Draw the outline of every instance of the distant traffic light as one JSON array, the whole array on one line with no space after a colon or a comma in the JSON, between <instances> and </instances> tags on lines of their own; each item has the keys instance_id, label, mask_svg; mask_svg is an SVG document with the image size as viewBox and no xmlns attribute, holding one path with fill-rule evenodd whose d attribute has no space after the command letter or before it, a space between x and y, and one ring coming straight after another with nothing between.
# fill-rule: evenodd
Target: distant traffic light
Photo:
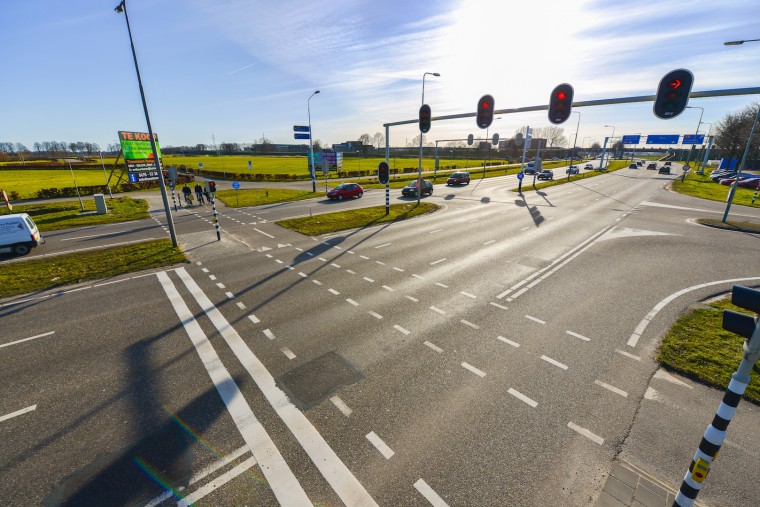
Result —
<instances>
[{"instance_id":1,"label":"distant traffic light","mask_svg":"<svg viewBox=\"0 0 760 507\"><path fill-rule=\"evenodd\" d=\"M574 92L573 88L570 84L564 83L554 88L551 94L549 103L548 116L549 121L554 124L559 124L563 123L570 117Z\"/></svg>"},{"instance_id":2,"label":"distant traffic light","mask_svg":"<svg viewBox=\"0 0 760 507\"><path fill-rule=\"evenodd\" d=\"M210 181L210 180L206 182L208 190L212 194L216 192L216 186L214 181Z\"/></svg>"},{"instance_id":3,"label":"distant traffic light","mask_svg":"<svg viewBox=\"0 0 760 507\"><path fill-rule=\"evenodd\" d=\"M656 116L661 119L670 119L680 115L687 106L694 78L692 73L688 70L684 69L677 69L669 73L663 77L659 84L653 107L653 111Z\"/></svg>"},{"instance_id":4,"label":"distant traffic light","mask_svg":"<svg viewBox=\"0 0 760 507\"><path fill-rule=\"evenodd\" d=\"M425 104L426 105L422 105L419 111L419 129L421 133L426 133L430 130L431 126L431 109L429 105Z\"/></svg>"},{"instance_id":5,"label":"distant traffic light","mask_svg":"<svg viewBox=\"0 0 760 507\"><path fill-rule=\"evenodd\" d=\"M489 127L493 120L495 102L493 96L487 94L479 99L477 108L476 123L478 127L483 129Z\"/></svg>"},{"instance_id":6,"label":"distant traffic light","mask_svg":"<svg viewBox=\"0 0 760 507\"><path fill-rule=\"evenodd\" d=\"M390 171L387 163L383 161L379 163L378 170L378 179L379 183L383 184L387 184L389 180L389 175Z\"/></svg>"},{"instance_id":7,"label":"distant traffic light","mask_svg":"<svg viewBox=\"0 0 760 507\"><path fill-rule=\"evenodd\" d=\"M473 145L474 141L474 137L473 134L469 134L467 139L467 143L469 146Z\"/></svg>"}]
</instances>

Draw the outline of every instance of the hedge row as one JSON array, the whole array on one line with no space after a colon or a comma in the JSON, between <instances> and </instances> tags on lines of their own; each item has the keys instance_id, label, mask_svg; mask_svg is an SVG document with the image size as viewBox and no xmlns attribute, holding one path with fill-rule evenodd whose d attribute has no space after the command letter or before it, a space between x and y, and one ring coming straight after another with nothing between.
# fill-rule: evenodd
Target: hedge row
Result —
<instances>
[{"instance_id":1,"label":"hedge row","mask_svg":"<svg viewBox=\"0 0 760 507\"><path fill-rule=\"evenodd\" d=\"M36 198L45 199L54 198L73 197L77 196L77 187L64 187L62 188L48 188L39 190L36 194ZM139 190L145 190L159 187L159 181L147 181L149 182L131 183L123 183L116 187L112 187L112 191L117 192L129 192ZM107 193L107 188L103 185L97 185L93 186L78 186L79 195L85 196L100 193ZM194 181L194 177L182 175L178 179L178 185Z\"/></svg>"},{"instance_id":2,"label":"hedge row","mask_svg":"<svg viewBox=\"0 0 760 507\"><path fill-rule=\"evenodd\" d=\"M299 175L295 174L287 174L237 173L227 172L223 173L193 168L189 168L181 164L178 168L179 171L211 178L217 178L222 177L227 179L251 181L294 181L309 180L310 176L306 174ZM335 177L340 178L350 178L376 176L377 170L357 170L355 171L346 171L338 172ZM418 171L418 167L406 167L399 169L390 169L390 174L397 174L401 173L406 174ZM442 170L453 170L458 167L455 165L439 167ZM317 176L321 176L321 171L317 171Z\"/></svg>"}]
</instances>

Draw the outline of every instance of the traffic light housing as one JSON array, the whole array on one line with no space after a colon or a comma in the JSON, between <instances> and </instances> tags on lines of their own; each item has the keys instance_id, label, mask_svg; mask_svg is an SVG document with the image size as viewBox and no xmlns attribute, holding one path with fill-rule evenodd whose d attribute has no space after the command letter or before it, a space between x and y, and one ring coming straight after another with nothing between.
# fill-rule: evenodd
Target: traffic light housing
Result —
<instances>
[{"instance_id":1,"label":"traffic light housing","mask_svg":"<svg viewBox=\"0 0 760 507\"><path fill-rule=\"evenodd\" d=\"M487 94L479 99L477 107L476 123L479 128L484 129L489 127L493 120L495 100L493 96Z\"/></svg>"},{"instance_id":2,"label":"traffic light housing","mask_svg":"<svg viewBox=\"0 0 760 507\"><path fill-rule=\"evenodd\" d=\"M730 310L724 310L723 317L722 327L726 330L739 335L747 339L751 339L758 326L758 319L747 314L735 312ZM741 308L749 310L756 313L760 313L760 290L753 289L746 287L735 285L732 291L732 303Z\"/></svg>"},{"instance_id":3,"label":"traffic light housing","mask_svg":"<svg viewBox=\"0 0 760 507\"><path fill-rule=\"evenodd\" d=\"M209 180L206 184L208 191L213 194L214 193L216 192L216 186L214 181Z\"/></svg>"},{"instance_id":4,"label":"traffic light housing","mask_svg":"<svg viewBox=\"0 0 760 507\"><path fill-rule=\"evenodd\" d=\"M419 113L419 129L421 133L426 133L430 130L431 126L431 109L429 105L425 104L420 107Z\"/></svg>"},{"instance_id":5,"label":"traffic light housing","mask_svg":"<svg viewBox=\"0 0 760 507\"><path fill-rule=\"evenodd\" d=\"M385 162L380 162L378 168L378 179L379 183L383 184L387 184L389 181L390 172L389 165Z\"/></svg>"},{"instance_id":6,"label":"traffic light housing","mask_svg":"<svg viewBox=\"0 0 760 507\"><path fill-rule=\"evenodd\" d=\"M656 116L661 119L671 119L680 115L687 106L694 78L692 73L688 70L684 69L677 69L665 75L660 82L657 91L653 107L653 111Z\"/></svg>"},{"instance_id":7,"label":"traffic light housing","mask_svg":"<svg viewBox=\"0 0 760 507\"><path fill-rule=\"evenodd\" d=\"M570 117L574 93L573 87L570 84L564 83L555 87L551 94L549 103L548 116L549 121L554 124L562 124Z\"/></svg>"}]
</instances>

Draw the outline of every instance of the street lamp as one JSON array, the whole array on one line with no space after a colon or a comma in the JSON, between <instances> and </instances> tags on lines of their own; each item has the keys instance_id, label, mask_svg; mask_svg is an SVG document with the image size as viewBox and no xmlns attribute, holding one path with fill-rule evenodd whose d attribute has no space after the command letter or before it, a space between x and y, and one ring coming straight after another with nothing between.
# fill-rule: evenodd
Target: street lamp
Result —
<instances>
[{"instance_id":1,"label":"street lamp","mask_svg":"<svg viewBox=\"0 0 760 507\"><path fill-rule=\"evenodd\" d=\"M577 124L576 131L573 144L573 148L571 152L571 156L570 165L574 164L573 163L573 158L575 150L576 150L578 133L579 129L579 126L581 118L581 113L577 111L571 111L571 114L578 114L579 116Z\"/></svg>"},{"instance_id":2,"label":"street lamp","mask_svg":"<svg viewBox=\"0 0 760 507\"><path fill-rule=\"evenodd\" d=\"M704 112L704 108L697 106L687 106L687 108L699 109L701 110L698 125L695 134L694 142L692 145L691 149L688 154L686 162L686 166L688 167L691 159L691 155L695 148L696 137L698 134L699 128L702 123L702 117Z\"/></svg>"},{"instance_id":3,"label":"street lamp","mask_svg":"<svg viewBox=\"0 0 760 507\"><path fill-rule=\"evenodd\" d=\"M311 126L310 115L310 101L313 96L320 93L320 90L316 90L316 91L312 93L307 101L307 107L309 127L310 155L310 169L313 189L312 190L313 194L316 192L315 165L313 149L313 135Z\"/></svg>"},{"instance_id":4,"label":"street lamp","mask_svg":"<svg viewBox=\"0 0 760 507\"><path fill-rule=\"evenodd\" d=\"M420 132L419 145L419 153L418 176L418 198L417 202L420 203L423 186L422 178L421 173L422 166L423 144L423 134L424 133ZM424 72L422 80L422 102L421 106L425 104L424 100L424 96L425 78L428 74L436 77L440 77L440 74L436 72Z\"/></svg>"},{"instance_id":5,"label":"street lamp","mask_svg":"<svg viewBox=\"0 0 760 507\"><path fill-rule=\"evenodd\" d=\"M127 12L126 0L122 0L114 10L118 13L124 13L128 31L138 82L140 92L150 141L158 178L162 198L165 209L168 226L172 243L174 247L178 246L173 220L168 202L165 184L152 128L149 115L147 104L141 79L138 63Z\"/></svg>"},{"instance_id":6,"label":"street lamp","mask_svg":"<svg viewBox=\"0 0 760 507\"><path fill-rule=\"evenodd\" d=\"M605 138L605 141L601 157L600 162L599 170L601 171L603 168L604 163L604 159L607 149L607 138ZM611 140L614 139L615 127L616 126L608 125L604 125L605 128L610 128L611 126L612 130L613 128L612 135L609 139Z\"/></svg>"},{"instance_id":7,"label":"street lamp","mask_svg":"<svg viewBox=\"0 0 760 507\"><path fill-rule=\"evenodd\" d=\"M702 175L704 174L704 168L706 164L706 160L702 158L702 153L705 152L705 155L708 155L707 151L705 148L705 142L709 143L710 136L712 127L712 123L708 122L701 122L701 124L709 125L710 126L703 141L702 146L700 149L698 157L698 161L700 165L697 174Z\"/></svg>"},{"instance_id":8,"label":"street lamp","mask_svg":"<svg viewBox=\"0 0 760 507\"><path fill-rule=\"evenodd\" d=\"M732 45L740 45L746 42L751 42L760 41L760 39L749 39L751 40L747 40L729 41L723 43L727 46Z\"/></svg>"}]
</instances>

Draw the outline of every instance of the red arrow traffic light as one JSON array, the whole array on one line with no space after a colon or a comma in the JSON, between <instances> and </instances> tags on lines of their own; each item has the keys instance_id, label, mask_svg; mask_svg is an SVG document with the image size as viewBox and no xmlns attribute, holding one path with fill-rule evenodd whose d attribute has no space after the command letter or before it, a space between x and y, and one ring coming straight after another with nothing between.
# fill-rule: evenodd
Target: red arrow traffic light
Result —
<instances>
[{"instance_id":1,"label":"red arrow traffic light","mask_svg":"<svg viewBox=\"0 0 760 507\"><path fill-rule=\"evenodd\" d=\"M677 79L676 80L669 83L668 86L674 89L676 89L680 87L681 85L681 80Z\"/></svg>"}]
</instances>

